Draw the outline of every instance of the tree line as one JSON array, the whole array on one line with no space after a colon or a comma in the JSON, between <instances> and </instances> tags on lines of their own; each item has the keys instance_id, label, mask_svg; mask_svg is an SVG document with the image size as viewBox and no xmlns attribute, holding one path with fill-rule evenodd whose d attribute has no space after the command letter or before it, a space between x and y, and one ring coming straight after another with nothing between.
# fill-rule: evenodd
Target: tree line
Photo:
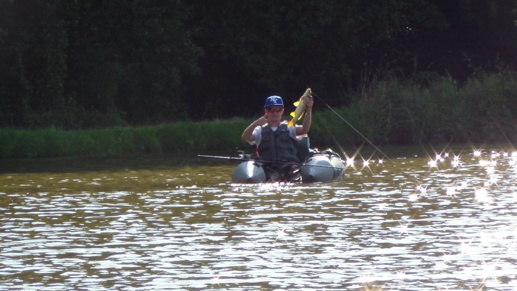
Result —
<instances>
[{"instance_id":1,"label":"tree line","mask_svg":"<svg viewBox=\"0 0 517 291\"><path fill-rule=\"evenodd\" d=\"M477 73L512 69L517 59L517 2L513 0L385 0L296 0L217 0L133 0L80 0L0 0L0 127L27 128L54 127L66 129L97 128L119 125L139 125L190 120L206 120L258 115L266 97L273 94L283 96L287 102L294 101L309 86L331 106L345 106L351 103L354 95L369 80L387 75L424 82L429 76L447 75L461 82Z\"/></svg>"}]
</instances>

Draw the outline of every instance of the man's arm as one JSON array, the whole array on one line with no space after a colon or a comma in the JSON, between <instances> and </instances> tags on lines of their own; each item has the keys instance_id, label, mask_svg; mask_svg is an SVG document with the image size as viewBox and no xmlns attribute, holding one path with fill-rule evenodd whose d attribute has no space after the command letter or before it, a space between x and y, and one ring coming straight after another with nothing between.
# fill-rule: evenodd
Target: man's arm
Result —
<instances>
[{"instance_id":1,"label":"man's arm","mask_svg":"<svg viewBox=\"0 0 517 291\"><path fill-rule=\"evenodd\" d=\"M250 142L255 141L255 137L253 135L253 131L257 126L261 126L267 123L267 113L265 113L264 116L261 117L250 124L243 132L241 137L243 141L248 142Z\"/></svg>"}]
</instances>

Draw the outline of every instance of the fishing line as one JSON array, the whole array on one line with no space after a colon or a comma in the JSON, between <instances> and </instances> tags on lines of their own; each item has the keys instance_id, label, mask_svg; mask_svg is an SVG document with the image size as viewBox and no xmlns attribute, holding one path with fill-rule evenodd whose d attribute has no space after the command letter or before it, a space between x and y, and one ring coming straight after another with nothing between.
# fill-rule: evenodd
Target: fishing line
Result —
<instances>
[{"instance_id":1,"label":"fishing line","mask_svg":"<svg viewBox=\"0 0 517 291\"><path fill-rule=\"evenodd\" d=\"M315 96L320 101L338 117L344 122L358 134L366 141L385 157L389 162L395 166L399 167L399 165L397 164L386 154L378 147L351 124L342 116L323 100L317 95L312 92L312 96ZM418 184L421 184L421 181L403 171L402 170L401 175L408 177L411 180Z\"/></svg>"},{"instance_id":2,"label":"fishing line","mask_svg":"<svg viewBox=\"0 0 517 291\"><path fill-rule=\"evenodd\" d=\"M415 176L403 171L395 175L408 177L410 181L417 183L416 188L412 190L407 187L410 185L403 185L399 182L395 187L399 189L403 195L406 191L411 191L407 197L408 201L411 202L418 200L420 196L425 196L427 193L427 188L433 184L432 182L426 181L426 183L422 183L423 177L419 176ZM317 95L313 93L312 95L316 97L320 101L337 116L372 146L392 163L396 167L402 170L401 164L396 164L382 151L342 116ZM443 162L443 158L442 155L449 146L453 139L451 138L444 149L440 153L433 149L436 155L434 162L435 163L434 167L430 164L433 160L428 164L430 168L437 167L437 162ZM447 188L447 195L451 195L454 196L456 190L461 191L463 189L455 183L458 182L452 180ZM396 218L408 221L402 214L393 213ZM414 217L418 215L417 212L409 215L409 219L414 219ZM449 194L449 189L452 188L452 194ZM427 151L426 149L427 156L431 157ZM475 190L475 195L477 195L477 190ZM394 178L392 182L396 182ZM480 189L484 189L487 187L483 187ZM426 173L429 174L431 170ZM411 222L408 222L407 226Z\"/></svg>"},{"instance_id":3,"label":"fishing line","mask_svg":"<svg viewBox=\"0 0 517 291\"><path fill-rule=\"evenodd\" d=\"M393 161L389 158L390 157L386 154L371 141L358 130L343 117L337 112L329 105L317 95L313 93L311 94L316 97L328 108L338 117L343 121L358 134L366 141L371 145L387 159L391 162L393 163Z\"/></svg>"}]
</instances>

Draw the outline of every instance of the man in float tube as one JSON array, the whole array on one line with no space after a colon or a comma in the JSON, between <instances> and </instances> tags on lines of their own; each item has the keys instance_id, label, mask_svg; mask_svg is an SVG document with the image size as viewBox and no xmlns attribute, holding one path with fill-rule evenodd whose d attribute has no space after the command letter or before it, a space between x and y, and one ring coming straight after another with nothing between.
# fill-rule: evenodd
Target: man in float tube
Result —
<instances>
[{"instance_id":1,"label":"man in float tube","mask_svg":"<svg viewBox=\"0 0 517 291\"><path fill-rule=\"evenodd\" d=\"M242 138L244 141L257 146L257 153L264 162L263 167L265 171L268 182L296 182L300 180L300 172L301 162L297 155L297 136L304 136L309 132L312 117L313 97L309 94L304 94L299 105L303 102L303 106L305 106L305 117L301 126L295 124L289 127L286 122L282 122L282 118L284 111L284 104L281 96L271 96L266 98L264 109L264 115L253 122L243 131Z\"/></svg>"}]
</instances>

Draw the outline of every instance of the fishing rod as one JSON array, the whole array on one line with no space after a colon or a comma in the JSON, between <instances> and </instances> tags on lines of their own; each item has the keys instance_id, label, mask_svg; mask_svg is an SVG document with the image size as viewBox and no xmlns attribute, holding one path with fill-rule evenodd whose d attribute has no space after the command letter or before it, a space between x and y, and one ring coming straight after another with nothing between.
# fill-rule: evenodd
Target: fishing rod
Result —
<instances>
[{"instance_id":1,"label":"fishing rod","mask_svg":"<svg viewBox=\"0 0 517 291\"><path fill-rule=\"evenodd\" d=\"M253 161L265 163L281 164L286 165L291 165L308 166L313 167L330 168L334 169L335 168L331 166L319 165L307 165L306 163L296 162L271 161L252 158L250 157L239 156L239 157L224 156L210 155L204 155L198 154L197 156L200 158L207 158L225 160L249 161Z\"/></svg>"},{"instance_id":2,"label":"fishing rod","mask_svg":"<svg viewBox=\"0 0 517 291\"><path fill-rule=\"evenodd\" d=\"M223 156L209 155L204 155L198 154L197 157L202 158L223 159L221 160L233 160L244 161L249 160L253 160L255 159L240 157Z\"/></svg>"}]
</instances>

